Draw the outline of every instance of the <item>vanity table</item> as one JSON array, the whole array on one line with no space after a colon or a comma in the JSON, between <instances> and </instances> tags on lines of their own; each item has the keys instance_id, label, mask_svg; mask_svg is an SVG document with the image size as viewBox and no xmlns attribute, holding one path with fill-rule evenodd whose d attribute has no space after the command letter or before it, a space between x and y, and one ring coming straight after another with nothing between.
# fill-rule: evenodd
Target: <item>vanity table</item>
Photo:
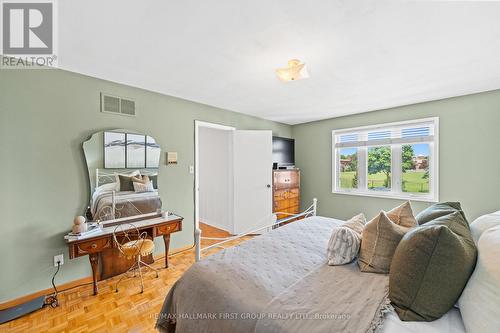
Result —
<instances>
[{"instance_id":1,"label":"vanity table","mask_svg":"<svg viewBox=\"0 0 500 333\"><path fill-rule=\"evenodd\" d=\"M102 232L90 235L77 240L66 240L69 250L69 258L71 259L88 255L92 269L93 281L93 292L95 296L98 292L97 283L97 278L99 267L99 258L105 252L111 250L116 250L116 245L113 239L113 233L118 223L108 223L103 227ZM162 235L165 245L165 268L168 268L168 253L171 234L182 230L182 224L183 218L177 215L170 215L166 217L157 217L123 222L127 224L131 223L137 227L141 233L146 231L148 239L153 239Z\"/></svg>"}]
</instances>

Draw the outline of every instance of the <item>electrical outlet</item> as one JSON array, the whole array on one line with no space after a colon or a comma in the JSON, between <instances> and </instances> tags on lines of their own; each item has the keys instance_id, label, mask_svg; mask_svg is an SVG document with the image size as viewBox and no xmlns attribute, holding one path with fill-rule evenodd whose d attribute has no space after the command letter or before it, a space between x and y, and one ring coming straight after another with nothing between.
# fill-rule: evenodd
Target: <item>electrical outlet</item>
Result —
<instances>
[{"instance_id":1,"label":"electrical outlet","mask_svg":"<svg viewBox=\"0 0 500 333\"><path fill-rule=\"evenodd\" d=\"M54 266L56 267L58 266L58 262L59 262L61 266L62 265L64 264L64 256L64 255L62 254L54 256Z\"/></svg>"}]
</instances>

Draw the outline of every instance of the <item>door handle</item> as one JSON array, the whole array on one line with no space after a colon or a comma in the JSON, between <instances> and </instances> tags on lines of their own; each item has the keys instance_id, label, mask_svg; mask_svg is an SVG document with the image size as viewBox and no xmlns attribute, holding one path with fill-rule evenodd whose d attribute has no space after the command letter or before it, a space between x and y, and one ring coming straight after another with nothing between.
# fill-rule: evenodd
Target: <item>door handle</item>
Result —
<instances>
[{"instance_id":1,"label":"door handle","mask_svg":"<svg viewBox=\"0 0 500 333\"><path fill-rule=\"evenodd\" d=\"M266 185L267 188L271 188L271 185L269 184Z\"/></svg>"}]
</instances>

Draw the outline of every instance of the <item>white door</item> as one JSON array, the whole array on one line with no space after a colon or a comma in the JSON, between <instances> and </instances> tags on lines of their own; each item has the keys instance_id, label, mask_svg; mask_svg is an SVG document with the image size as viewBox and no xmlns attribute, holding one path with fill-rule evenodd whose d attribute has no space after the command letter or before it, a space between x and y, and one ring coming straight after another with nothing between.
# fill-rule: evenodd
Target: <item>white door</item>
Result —
<instances>
[{"instance_id":1,"label":"white door","mask_svg":"<svg viewBox=\"0 0 500 333\"><path fill-rule=\"evenodd\" d=\"M234 190L233 221L235 234L246 232L271 224L273 220L272 209L272 131L250 130L237 130L233 132L233 168Z\"/></svg>"}]
</instances>

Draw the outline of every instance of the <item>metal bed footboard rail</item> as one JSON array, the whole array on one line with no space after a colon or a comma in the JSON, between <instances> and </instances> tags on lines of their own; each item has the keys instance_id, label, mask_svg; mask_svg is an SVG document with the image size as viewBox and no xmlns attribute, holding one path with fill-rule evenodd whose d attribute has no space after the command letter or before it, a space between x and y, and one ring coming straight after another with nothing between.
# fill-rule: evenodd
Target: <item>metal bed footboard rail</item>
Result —
<instances>
[{"instance_id":1,"label":"metal bed footboard rail","mask_svg":"<svg viewBox=\"0 0 500 333\"><path fill-rule=\"evenodd\" d=\"M243 237L249 235L257 233L262 230L274 227L278 227L285 223L301 217L317 216L317 199L314 197L312 205L302 212L297 214L292 214L280 212L273 213L274 215L278 214L291 215L287 217L279 220L277 220L272 224L261 227L247 232L232 236L222 238L212 237L202 237L201 234L202 232L200 228L195 229L195 245L196 261L201 261L201 252L206 251L213 248L218 247L225 243L230 242ZM201 248L201 239L210 240L220 240L220 242Z\"/></svg>"}]
</instances>

